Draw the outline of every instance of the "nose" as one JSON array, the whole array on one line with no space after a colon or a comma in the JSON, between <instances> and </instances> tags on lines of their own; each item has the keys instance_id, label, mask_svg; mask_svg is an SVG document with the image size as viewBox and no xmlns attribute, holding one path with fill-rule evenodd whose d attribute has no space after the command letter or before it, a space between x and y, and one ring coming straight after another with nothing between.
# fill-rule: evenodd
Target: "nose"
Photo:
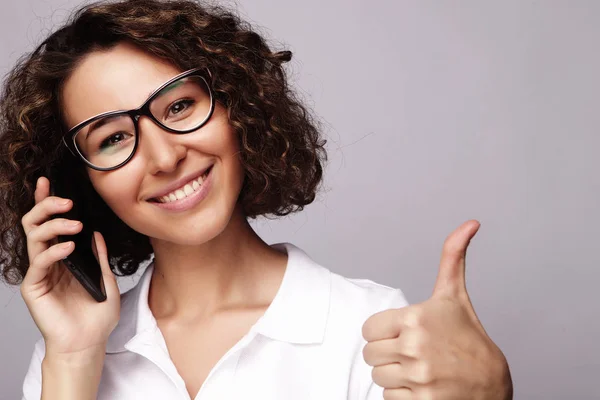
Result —
<instances>
[{"instance_id":1,"label":"nose","mask_svg":"<svg viewBox=\"0 0 600 400\"><path fill-rule=\"evenodd\" d=\"M186 153L186 147L182 144L178 142L178 135L166 131L156 124L148 117L142 116L138 121L138 152L142 153L152 174L156 174L162 172L172 172L176 170L181 160L185 159Z\"/></svg>"}]
</instances>

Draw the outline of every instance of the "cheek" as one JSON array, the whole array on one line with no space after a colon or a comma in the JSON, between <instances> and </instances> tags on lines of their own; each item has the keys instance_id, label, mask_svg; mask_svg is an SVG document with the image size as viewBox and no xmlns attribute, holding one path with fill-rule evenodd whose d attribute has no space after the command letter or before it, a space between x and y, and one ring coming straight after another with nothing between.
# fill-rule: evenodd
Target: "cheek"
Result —
<instances>
[{"instance_id":1,"label":"cheek","mask_svg":"<svg viewBox=\"0 0 600 400\"><path fill-rule=\"evenodd\" d=\"M90 173L90 180L93 186L96 191L104 201L121 220L127 213L127 209L131 206L131 202L136 200L137 187L131 183L137 181L130 178L135 175L135 171L131 171L131 168L122 168L109 173L102 172L98 173L96 171Z\"/></svg>"},{"instance_id":2,"label":"cheek","mask_svg":"<svg viewBox=\"0 0 600 400\"><path fill-rule=\"evenodd\" d=\"M217 104L212 118L209 122L207 126L209 130L208 136L210 137L210 141L213 148L218 149L216 152L224 156L230 156L239 151L238 134L229 122L226 109Z\"/></svg>"},{"instance_id":3,"label":"cheek","mask_svg":"<svg viewBox=\"0 0 600 400\"><path fill-rule=\"evenodd\" d=\"M224 161L227 165L230 172L230 179L232 180L232 184L236 186L236 189L240 190L244 178L245 172L242 165L240 151L241 147L236 133L231 127L229 132L228 132L226 145L228 149L225 151L226 157Z\"/></svg>"},{"instance_id":4,"label":"cheek","mask_svg":"<svg viewBox=\"0 0 600 400\"><path fill-rule=\"evenodd\" d=\"M215 110L215 116L214 125L210 127L215 134L211 136L211 143L206 146L214 149L213 153L218 155L221 159L227 171L228 179L230 183L236 186L240 186L244 176L244 173L240 158L240 153L241 147L238 135L234 128L229 123L225 109L218 107Z\"/></svg>"}]
</instances>

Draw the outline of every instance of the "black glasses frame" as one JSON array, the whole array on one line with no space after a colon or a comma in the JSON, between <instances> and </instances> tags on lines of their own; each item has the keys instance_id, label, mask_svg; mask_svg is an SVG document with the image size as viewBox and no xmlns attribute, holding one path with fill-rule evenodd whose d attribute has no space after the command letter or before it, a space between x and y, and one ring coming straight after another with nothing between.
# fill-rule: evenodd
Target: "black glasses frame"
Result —
<instances>
[{"instance_id":1,"label":"black glasses frame","mask_svg":"<svg viewBox=\"0 0 600 400\"><path fill-rule=\"evenodd\" d=\"M215 100L211 86L207 80L205 74L211 77L209 69L196 68L184 72L174 77L156 89L140 107L130 110L120 110L103 113L90 118L78 124L67 132L62 139L64 144L74 156L78 157L91 168L100 171L107 171L114 170L123 166L135 155L138 146L139 136L139 117L144 116L149 118L166 131L177 134L186 134L197 130L207 123L213 113L215 106ZM135 132L135 138L134 147L129 157L119 164L113 167L99 167L89 162L79 150L75 142L75 137L79 130L86 125L106 117L120 115L128 115L133 121ZM160 93L163 89L172 84L176 81L191 76L198 76L205 81L210 97L210 108L208 113L204 120L195 127L187 130L177 130L166 126L159 121L150 111L150 104Z\"/></svg>"}]
</instances>

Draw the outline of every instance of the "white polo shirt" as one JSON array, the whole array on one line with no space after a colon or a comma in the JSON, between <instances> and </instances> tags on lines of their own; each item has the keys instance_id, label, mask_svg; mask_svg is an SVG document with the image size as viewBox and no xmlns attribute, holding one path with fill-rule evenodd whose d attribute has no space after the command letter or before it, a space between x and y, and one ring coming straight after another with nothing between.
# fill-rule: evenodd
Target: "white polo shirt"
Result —
<instances>
[{"instance_id":1,"label":"white polo shirt","mask_svg":"<svg viewBox=\"0 0 600 400\"><path fill-rule=\"evenodd\" d=\"M383 400L382 388L373 383L371 375L372 368L365 363L362 353L365 342L362 336L362 326L368 317L382 310L407 306L407 301L401 291L363 279L345 278L316 263L299 248L289 243L280 243L272 247L287 251L288 262L280 288L264 315L250 328L249 332L220 359L210 372L194 400L322 400ZM184 383L169 355L165 341L148 305L148 294L153 267L150 263L134 288L121 295L121 310L120 321L109 337L97 400L191 400ZM38 400L41 396L41 365L45 352L43 338L36 343L30 365L23 384L23 400Z\"/></svg>"}]
</instances>

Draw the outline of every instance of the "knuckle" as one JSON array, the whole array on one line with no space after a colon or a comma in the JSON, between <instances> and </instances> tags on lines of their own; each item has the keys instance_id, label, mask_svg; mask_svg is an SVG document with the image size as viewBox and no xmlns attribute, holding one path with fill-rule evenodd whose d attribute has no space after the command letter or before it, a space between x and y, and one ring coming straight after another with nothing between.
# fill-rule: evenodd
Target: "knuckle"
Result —
<instances>
[{"instance_id":1,"label":"knuckle","mask_svg":"<svg viewBox=\"0 0 600 400\"><path fill-rule=\"evenodd\" d=\"M393 345L391 350L393 351L394 356L399 357L403 355L404 355L403 350L403 343L401 337L402 335L399 336L393 339Z\"/></svg>"},{"instance_id":2,"label":"knuckle","mask_svg":"<svg viewBox=\"0 0 600 400\"><path fill-rule=\"evenodd\" d=\"M422 361L415 364L413 374L413 381L422 384L429 384L433 382L434 378L433 367L430 363L425 361Z\"/></svg>"},{"instance_id":3,"label":"knuckle","mask_svg":"<svg viewBox=\"0 0 600 400\"><path fill-rule=\"evenodd\" d=\"M406 332L399 347L402 354L409 357L415 358L419 358L425 353L426 345L426 340L421 330L412 330Z\"/></svg>"},{"instance_id":4,"label":"knuckle","mask_svg":"<svg viewBox=\"0 0 600 400\"><path fill-rule=\"evenodd\" d=\"M444 241L443 248L443 252L446 254L450 255L458 253L461 251L460 243L457 243L457 241L452 239L452 236L450 236Z\"/></svg>"},{"instance_id":5,"label":"knuckle","mask_svg":"<svg viewBox=\"0 0 600 400\"><path fill-rule=\"evenodd\" d=\"M39 229L39 227L32 227L27 233L26 231L26 236L28 240L32 241L36 239L35 238Z\"/></svg>"},{"instance_id":6,"label":"knuckle","mask_svg":"<svg viewBox=\"0 0 600 400\"><path fill-rule=\"evenodd\" d=\"M411 311L405 314L404 319L404 324L409 327L416 328L422 326L424 322L424 314L421 308L416 307L411 309Z\"/></svg>"},{"instance_id":7,"label":"knuckle","mask_svg":"<svg viewBox=\"0 0 600 400\"><path fill-rule=\"evenodd\" d=\"M42 257L42 253L38 253L32 257L30 264L30 268L36 268L40 262L41 261L40 258Z\"/></svg>"}]
</instances>

